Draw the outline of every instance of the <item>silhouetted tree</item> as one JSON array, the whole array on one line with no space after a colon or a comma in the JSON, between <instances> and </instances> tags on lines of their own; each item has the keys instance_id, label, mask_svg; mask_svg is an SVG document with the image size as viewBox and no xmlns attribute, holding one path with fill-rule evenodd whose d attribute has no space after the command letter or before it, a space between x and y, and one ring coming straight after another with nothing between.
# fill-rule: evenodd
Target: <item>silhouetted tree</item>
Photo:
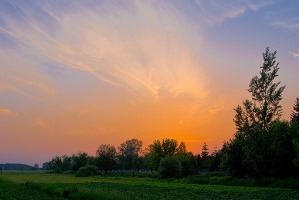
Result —
<instances>
[{"instance_id":1,"label":"silhouetted tree","mask_svg":"<svg viewBox=\"0 0 299 200\"><path fill-rule=\"evenodd\" d=\"M299 97L297 97L294 105L293 108L291 115L291 122L295 122L295 123L299 124Z\"/></svg>"},{"instance_id":2,"label":"silhouetted tree","mask_svg":"<svg viewBox=\"0 0 299 200\"><path fill-rule=\"evenodd\" d=\"M106 173L114 168L116 164L116 158L117 154L116 150L114 146L109 144L101 144L96 152L97 165L99 169L104 171Z\"/></svg>"},{"instance_id":3,"label":"silhouetted tree","mask_svg":"<svg viewBox=\"0 0 299 200\"><path fill-rule=\"evenodd\" d=\"M204 143L204 145L202 147L201 157L202 163L202 168L200 169L207 171L209 171L211 166L211 159L209 155L208 147L206 143Z\"/></svg>"},{"instance_id":4,"label":"silhouetted tree","mask_svg":"<svg viewBox=\"0 0 299 200\"><path fill-rule=\"evenodd\" d=\"M128 140L123 143L118 147L120 154L119 158L120 160L123 164L122 164L124 168L126 168L130 169L134 174L136 161L137 160L141 152L143 142L137 139L130 139L132 140Z\"/></svg>"},{"instance_id":5,"label":"silhouetted tree","mask_svg":"<svg viewBox=\"0 0 299 200\"><path fill-rule=\"evenodd\" d=\"M72 162L72 158L66 155L62 155L64 156L61 156L62 162L61 170L64 171L69 171L71 170Z\"/></svg>"},{"instance_id":6,"label":"silhouetted tree","mask_svg":"<svg viewBox=\"0 0 299 200\"><path fill-rule=\"evenodd\" d=\"M187 150L185 143L182 141L177 148L176 153L176 155L180 156L181 154L183 156L187 154L188 153Z\"/></svg>"},{"instance_id":7,"label":"silhouetted tree","mask_svg":"<svg viewBox=\"0 0 299 200\"><path fill-rule=\"evenodd\" d=\"M243 106L239 105L234 109L236 112L234 120L237 130L237 131L232 140L226 144L224 154L222 166L227 166L227 170L233 175L238 176L262 176L267 175L266 169L269 165L267 160L269 160L269 155L275 154L270 146L273 145L281 150L286 150L278 144L271 141L272 128L275 122L278 121L282 113L282 108L279 101L282 99L282 93L286 86L279 87L280 82L275 82L275 79L278 75L279 65L276 61L276 51L272 53L267 47L263 55L264 64L260 67L261 69L259 75L251 79L248 90L252 96L252 100L247 99L243 102Z\"/></svg>"},{"instance_id":8,"label":"silhouetted tree","mask_svg":"<svg viewBox=\"0 0 299 200\"><path fill-rule=\"evenodd\" d=\"M80 152L76 154L74 154L70 157L72 158L71 169L72 171L76 172L82 167L86 166L87 164L88 159L89 157L87 153L85 152Z\"/></svg>"},{"instance_id":9,"label":"silhouetted tree","mask_svg":"<svg viewBox=\"0 0 299 200\"><path fill-rule=\"evenodd\" d=\"M177 140L173 139L165 138L167 139L163 139L161 144L162 146L162 150L164 155L167 156L171 156L175 155L178 149L178 144Z\"/></svg>"},{"instance_id":10,"label":"silhouetted tree","mask_svg":"<svg viewBox=\"0 0 299 200\"><path fill-rule=\"evenodd\" d=\"M202 147L201 157L204 161L205 160L208 158L209 154L208 147L206 143L204 143L204 145Z\"/></svg>"},{"instance_id":11,"label":"silhouetted tree","mask_svg":"<svg viewBox=\"0 0 299 200\"><path fill-rule=\"evenodd\" d=\"M185 143L181 144L180 150L178 148L178 144L177 140L173 139L166 138L162 140L162 143L160 140L156 140L152 143L154 144L149 145L150 157L150 161L153 168L155 171L158 167L161 159L167 156L175 156L178 151L185 151L184 148Z\"/></svg>"},{"instance_id":12,"label":"silhouetted tree","mask_svg":"<svg viewBox=\"0 0 299 200\"><path fill-rule=\"evenodd\" d=\"M55 156L55 157L51 159L48 163L49 168L55 172L56 173L60 173L62 170L62 161L61 157L57 156Z\"/></svg>"},{"instance_id":13,"label":"silhouetted tree","mask_svg":"<svg viewBox=\"0 0 299 200\"><path fill-rule=\"evenodd\" d=\"M149 145L149 151L150 163L154 170L157 170L161 159L164 157L165 157L160 140L156 140L152 143L154 144Z\"/></svg>"},{"instance_id":14,"label":"silhouetted tree","mask_svg":"<svg viewBox=\"0 0 299 200\"><path fill-rule=\"evenodd\" d=\"M277 73L279 69L278 67L279 63L276 63L276 51L272 53L267 47L266 50L263 54L264 63L261 67L260 76L256 76L251 79L248 90L252 96L252 100L246 99L243 103L243 108L239 105L235 108L236 114L234 121L238 132L246 134L252 134L257 131L252 130L256 129L264 131L268 130L275 120L279 119L282 113L282 108L280 104L280 100L282 99L282 93L286 86L278 87L281 82L274 82L275 78L279 75Z\"/></svg>"}]
</instances>

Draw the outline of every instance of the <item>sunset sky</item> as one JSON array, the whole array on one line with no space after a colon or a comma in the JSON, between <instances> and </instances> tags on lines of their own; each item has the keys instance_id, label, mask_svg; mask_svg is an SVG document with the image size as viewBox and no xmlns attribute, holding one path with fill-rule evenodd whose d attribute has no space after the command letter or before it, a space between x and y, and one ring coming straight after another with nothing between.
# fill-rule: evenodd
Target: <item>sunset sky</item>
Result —
<instances>
[{"instance_id":1,"label":"sunset sky","mask_svg":"<svg viewBox=\"0 0 299 200\"><path fill-rule=\"evenodd\" d=\"M277 58L280 68L278 80L287 87L282 96L283 118L288 120L291 110L299 91L299 1L294 0L108 0L0 0L0 163L13 162L31 164L44 162L56 155L70 154L85 151L93 155L100 144L112 144L116 146L128 139L136 138L143 141L145 148L156 139L173 138L185 142L189 151L199 153L205 141L212 152L215 147L221 148L223 142L233 136L235 129L233 121L234 113L233 109L250 95L247 91L250 79L259 73L259 68L263 63L262 54L267 46L272 51L277 50Z\"/></svg>"}]
</instances>

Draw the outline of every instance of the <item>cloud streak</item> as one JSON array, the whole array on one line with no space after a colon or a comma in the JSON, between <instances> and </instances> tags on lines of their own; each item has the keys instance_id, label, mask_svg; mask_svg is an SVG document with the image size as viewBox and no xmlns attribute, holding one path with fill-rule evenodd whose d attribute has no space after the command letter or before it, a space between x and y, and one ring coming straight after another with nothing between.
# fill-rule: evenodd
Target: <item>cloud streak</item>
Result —
<instances>
[{"instance_id":1,"label":"cloud streak","mask_svg":"<svg viewBox=\"0 0 299 200\"><path fill-rule=\"evenodd\" d=\"M257 12L258 11L262 8L270 5L274 3L274 0L258 1L249 0L245 1L239 1L229 0L225 1L217 0L195 0L194 3L194 7L195 7L199 8L201 12L198 12L198 10L194 11L193 16L197 16L195 17L200 20L209 25L219 25L225 22L226 21L236 18L245 14L246 12L251 11ZM192 10L194 8L187 8ZM183 6L185 5L181 5L179 6Z\"/></svg>"},{"instance_id":2,"label":"cloud streak","mask_svg":"<svg viewBox=\"0 0 299 200\"><path fill-rule=\"evenodd\" d=\"M0 107L0 115L9 116L14 116L18 115L16 112L8 108L2 107Z\"/></svg>"},{"instance_id":3,"label":"cloud streak","mask_svg":"<svg viewBox=\"0 0 299 200\"><path fill-rule=\"evenodd\" d=\"M294 53L290 52L292 56L297 57L299 57L299 51L298 53Z\"/></svg>"},{"instance_id":4,"label":"cloud streak","mask_svg":"<svg viewBox=\"0 0 299 200\"><path fill-rule=\"evenodd\" d=\"M17 49L22 54L24 59L34 60L34 64L25 67L35 73L39 81L35 82L17 76L17 71L9 75L0 69L0 74L11 81L24 82L29 87L34 87L49 94L56 94L53 84L45 78L46 74L39 73L44 63L54 62L69 69L90 74L99 80L111 85L119 87L142 94L150 95L155 99L159 98L161 91L166 90L176 95L187 94L203 99L207 92L204 85L204 73L198 56L200 44L192 42L200 39L197 30L186 24L176 10L173 10L174 15L168 15L163 8L158 8L154 1L150 2L130 1L126 7L117 6L109 1L103 1L100 8L86 9L86 5L80 1L76 1L75 6L65 5L64 12L54 4L48 3L37 8L41 16L47 19L41 22L29 9L23 10L24 6L14 5L24 15L25 21L19 21L13 18L6 18L7 28L0 27L9 37L22 47ZM21 63L13 63L15 71L21 68ZM9 56L11 60L16 60L15 56ZM52 32L51 25L57 30ZM170 6L166 9L175 9ZM191 36L186 40L186 35ZM104 7L106 11L102 12Z\"/></svg>"}]
</instances>

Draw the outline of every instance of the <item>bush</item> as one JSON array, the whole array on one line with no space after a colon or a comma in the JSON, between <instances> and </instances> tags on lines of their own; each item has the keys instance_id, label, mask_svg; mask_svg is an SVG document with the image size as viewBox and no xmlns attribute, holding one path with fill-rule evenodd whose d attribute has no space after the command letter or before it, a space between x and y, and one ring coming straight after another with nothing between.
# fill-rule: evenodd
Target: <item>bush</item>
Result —
<instances>
[{"instance_id":1,"label":"bush","mask_svg":"<svg viewBox=\"0 0 299 200\"><path fill-rule=\"evenodd\" d=\"M84 177L93 176L97 174L98 172L98 170L96 166L92 165L87 165L85 166L80 168L76 174L75 176L78 177Z\"/></svg>"},{"instance_id":2,"label":"bush","mask_svg":"<svg viewBox=\"0 0 299 200\"><path fill-rule=\"evenodd\" d=\"M174 156L169 156L171 157L166 157L162 159L161 160L158 169L158 173L161 178L169 178L178 177L181 175L182 169L181 163L179 159L180 158L178 158Z\"/></svg>"},{"instance_id":3,"label":"bush","mask_svg":"<svg viewBox=\"0 0 299 200\"><path fill-rule=\"evenodd\" d=\"M71 186L73 187L65 187L61 193L61 196L64 198L69 198L70 195L73 194L77 193L79 190L79 188L75 186Z\"/></svg>"}]
</instances>

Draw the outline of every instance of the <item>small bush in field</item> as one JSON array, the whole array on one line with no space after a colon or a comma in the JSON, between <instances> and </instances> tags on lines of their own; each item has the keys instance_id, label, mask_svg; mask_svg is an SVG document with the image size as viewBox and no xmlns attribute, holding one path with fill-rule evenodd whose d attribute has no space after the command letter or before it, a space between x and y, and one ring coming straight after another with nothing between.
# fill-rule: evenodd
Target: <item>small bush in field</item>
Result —
<instances>
[{"instance_id":1,"label":"small bush in field","mask_svg":"<svg viewBox=\"0 0 299 200\"><path fill-rule=\"evenodd\" d=\"M70 195L78 192L79 190L79 188L75 186L76 187L72 186L74 187L65 187L62 192L61 195L61 196L65 198L69 198Z\"/></svg>"},{"instance_id":2,"label":"small bush in field","mask_svg":"<svg viewBox=\"0 0 299 200\"><path fill-rule=\"evenodd\" d=\"M93 176L97 174L98 172L98 170L96 166L92 165L87 165L85 166L80 168L76 174L75 176L78 177L84 177Z\"/></svg>"},{"instance_id":3,"label":"small bush in field","mask_svg":"<svg viewBox=\"0 0 299 200\"><path fill-rule=\"evenodd\" d=\"M181 175L182 169L181 163L179 159L179 158L172 156L168 156L170 157L166 157L162 159L161 159L158 170L158 173L161 178L169 178L178 177Z\"/></svg>"}]
</instances>

